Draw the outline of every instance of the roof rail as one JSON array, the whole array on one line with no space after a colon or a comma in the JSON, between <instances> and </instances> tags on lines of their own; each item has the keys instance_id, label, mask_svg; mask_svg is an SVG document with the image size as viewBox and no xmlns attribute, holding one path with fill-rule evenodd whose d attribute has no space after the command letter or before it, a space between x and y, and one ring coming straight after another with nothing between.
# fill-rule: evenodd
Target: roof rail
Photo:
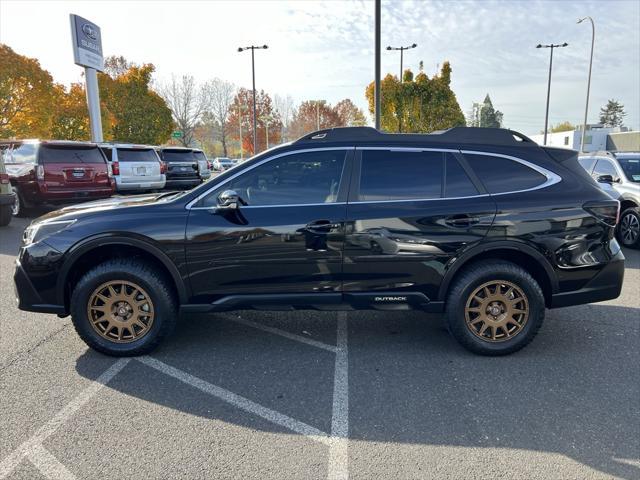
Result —
<instances>
[{"instance_id":1,"label":"roof rail","mask_svg":"<svg viewBox=\"0 0 640 480\"><path fill-rule=\"evenodd\" d=\"M292 143L294 144L340 142L368 141L375 142L401 142L414 143L423 142L478 144L504 145L535 144L530 138L518 132L507 129L493 128L461 127L455 127L445 130L437 131L427 134L398 134L381 132L371 127L337 127L333 128L320 130L307 134Z\"/></svg>"}]
</instances>

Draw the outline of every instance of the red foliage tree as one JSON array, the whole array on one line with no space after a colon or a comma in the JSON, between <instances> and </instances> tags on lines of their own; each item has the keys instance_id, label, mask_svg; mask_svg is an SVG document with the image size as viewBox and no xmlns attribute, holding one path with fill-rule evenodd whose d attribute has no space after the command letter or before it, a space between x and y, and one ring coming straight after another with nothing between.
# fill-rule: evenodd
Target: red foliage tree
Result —
<instances>
[{"instance_id":1,"label":"red foliage tree","mask_svg":"<svg viewBox=\"0 0 640 480\"><path fill-rule=\"evenodd\" d=\"M230 138L238 143L240 134L240 124L242 124L242 141L243 151L249 155L254 155L253 146L253 98L251 90L240 88L234 99L230 109L227 125ZM267 133L268 128L269 147L278 144L281 140L282 124L279 113L274 109L271 97L262 90L256 93L257 143L257 153L266 149Z\"/></svg>"}]
</instances>

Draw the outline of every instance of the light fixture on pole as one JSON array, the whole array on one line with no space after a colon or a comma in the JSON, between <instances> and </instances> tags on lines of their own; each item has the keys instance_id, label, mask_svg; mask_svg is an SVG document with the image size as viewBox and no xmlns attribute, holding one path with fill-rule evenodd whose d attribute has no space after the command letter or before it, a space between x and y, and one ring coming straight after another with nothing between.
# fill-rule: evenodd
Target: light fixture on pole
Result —
<instances>
[{"instance_id":1,"label":"light fixture on pole","mask_svg":"<svg viewBox=\"0 0 640 480\"><path fill-rule=\"evenodd\" d=\"M252 81L253 103L253 150L254 156L257 152L257 137L256 133L257 129L256 124L256 100L255 77L255 66L254 53L256 49L267 49L268 47L266 44L261 46L257 46L239 47L237 52L242 52L246 50L251 50L252 66Z\"/></svg>"},{"instance_id":2,"label":"light fixture on pole","mask_svg":"<svg viewBox=\"0 0 640 480\"><path fill-rule=\"evenodd\" d=\"M411 44L413 45L396 47L387 46L386 49L390 51L392 51L390 50L400 51L400 78L399 76L400 83L403 83L403 53L405 50L412 49L417 47L416 43Z\"/></svg>"},{"instance_id":3,"label":"light fixture on pole","mask_svg":"<svg viewBox=\"0 0 640 480\"><path fill-rule=\"evenodd\" d=\"M590 57L588 79L586 98L584 119L581 137L580 151L583 152L584 150L584 144L587 125L588 108L589 104L590 88L591 77L594 47L595 35L595 27L593 19L589 16L577 20L577 23L580 24L585 20L589 20L591 24L592 30Z\"/></svg>"},{"instance_id":4,"label":"light fixture on pole","mask_svg":"<svg viewBox=\"0 0 640 480\"><path fill-rule=\"evenodd\" d=\"M553 52L554 48L568 47L568 43L564 42L566 43L560 44L545 44L547 45L539 44L535 48L550 48L550 60L549 67L548 84L546 104L545 122L544 133L544 139L543 144L546 145L547 143L548 124L549 106L550 95L551 77L553 57Z\"/></svg>"}]
</instances>

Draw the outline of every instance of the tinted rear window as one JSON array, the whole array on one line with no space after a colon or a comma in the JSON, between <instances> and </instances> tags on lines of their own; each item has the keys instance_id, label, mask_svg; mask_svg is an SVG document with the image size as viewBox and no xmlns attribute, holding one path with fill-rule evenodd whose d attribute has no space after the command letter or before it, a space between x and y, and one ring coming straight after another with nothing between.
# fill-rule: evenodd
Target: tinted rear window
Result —
<instances>
[{"instance_id":1,"label":"tinted rear window","mask_svg":"<svg viewBox=\"0 0 640 480\"><path fill-rule=\"evenodd\" d=\"M445 186L445 197L449 198L454 197L465 197L477 195L478 191L454 155L448 153L446 163Z\"/></svg>"},{"instance_id":2,"label":"tinted rear window","mask_svg":"<svg viewBox=\"0 0 640 480\"><path fill-rule=\"evenodd\" d=\"M444 152L414 152L365 150L362 154L362 167L359 197L359 201L404 200L440 198L442 191L442 184L444 157Z\"/></svg>"},{"instance_id":3,"label":"tinted rear window","mask_svg":"<svg viewBox=\"0 0 640 480\"><path fill-rule=\"evenodd\" d=\"M105 163L105 159L102 153L98 147L76 147L60 146L42 145L40 151L40 159L42 163L79 163L86 164Z\"/></svg>"},{"instance_id":4,"label":"tinted rear window","mask_svg":"<svg viewBox=\"0 0 640 480\"><path fill-rule=\"evenodd\" d=\"M514 160L488 155L465 154L465 157L489 193L500 193L520 191L536 187L542 184L546 181L546 177L535 170Z\"/></svg>"},{"instance_id":5,"label":"tinted rear window","mask_svg":"<svg viewBox=\"0 0 640 480\"><path fill-rule=\"evenodd\" d=\"M194 154L190 151L178 151L165 150L163 153L163 160L167 162L191 162L195 161Z\"/></svg>"},{"instance_id":6,"label":"tinted rear window","mask_svg":"<svg viewBox=\"0 0 640 480\"><path fill-rule=\"evenodd\" d=\"M204 153L202 152L194 152L194 155L197 160L202 161L206 161L207 159Z\"/></svg>"},{"instance_id":7,"label":"tinted rear window","mask_svg":"<svg viewBox=\"0 0 640 480\"><path fill-rule=\"evenodd\" d=\"M118 148L118 160L121 162L158 162L158 157L152 149L124 149Z\"/></svg>"}]
</instances>

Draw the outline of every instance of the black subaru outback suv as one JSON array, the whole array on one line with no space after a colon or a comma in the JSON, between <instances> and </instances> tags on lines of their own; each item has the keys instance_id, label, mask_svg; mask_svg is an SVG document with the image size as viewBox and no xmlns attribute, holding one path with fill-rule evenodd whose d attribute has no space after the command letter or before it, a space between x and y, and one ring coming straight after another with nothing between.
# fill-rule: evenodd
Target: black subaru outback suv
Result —
<instances>
[{"instance_id":1,"label":"black subaru outback suv","mask_svg":"<svg viewBox=\"0 0 640 480\"><path fill-rule=\"evenodd\" d=\"M576 151L541 147L519 133L501 129L458 128L427 135L384 134L367 127L323 130L265 152L191 191L115 199L66 208L37 219L26 229L14 277L21 310L71 315L77 332L90 347L110 355L139 355L150 351L171 332L179 313L251 309L375 310L445 312L450 333L466 348L479 354L496 355L512 353L529 343L542 324L545 309L612 299L620 294L625 260L614 237L620 203L603 193L578 163Z\"/></svg>"}]
</instances>

